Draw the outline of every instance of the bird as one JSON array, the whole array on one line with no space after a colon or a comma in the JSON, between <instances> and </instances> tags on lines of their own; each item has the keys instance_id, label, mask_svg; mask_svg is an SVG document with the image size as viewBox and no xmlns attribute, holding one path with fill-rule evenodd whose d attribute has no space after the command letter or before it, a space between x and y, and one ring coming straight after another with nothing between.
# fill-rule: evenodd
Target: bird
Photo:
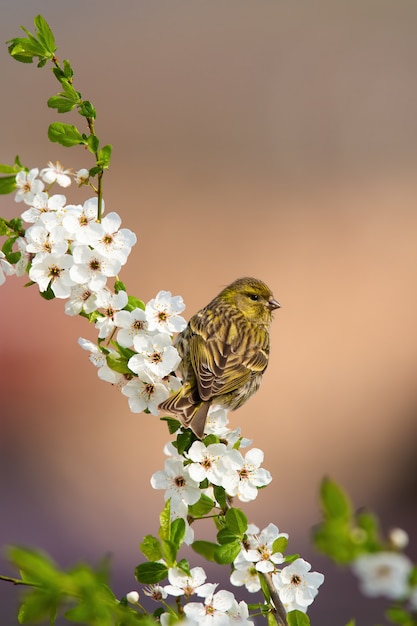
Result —
<instances>
[{"instance_id":1,"label":"bird","mask_svg":"<svg viewBox=\"0 0 417 626\"><path fill-rule=\"evenodd\" d=\"M231 410L241 407L259 388L263 374L267 368L270 350L270 338L269 331L273 316L273 312L281 306L268 286L257 278L243 277L236 280L226 287L208 304L191 317L186 328L178 334L174 342L180 357L179 373L182 378L182 385L174 394L159 404L159 409L173 416L180 421L183 427L191 429L199 440L204 437L207 416L210 406L218 405Z\"/></svg>"}]
</instances>

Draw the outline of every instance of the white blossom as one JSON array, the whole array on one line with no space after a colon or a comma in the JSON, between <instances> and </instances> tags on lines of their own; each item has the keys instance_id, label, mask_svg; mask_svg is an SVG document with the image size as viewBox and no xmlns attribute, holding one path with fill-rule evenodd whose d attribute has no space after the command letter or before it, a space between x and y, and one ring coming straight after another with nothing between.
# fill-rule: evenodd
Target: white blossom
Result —
<instances>
[{"instance_id":1,"label":"white blossom","mask_svg":"<svg viewBox=\"0 0 417 626\"><path fill-rule=\"evenodd\" d=\"M116 326L114 319L115 313L125 307L128 301L128 297L126 292L122 290L116 294L112 294L109 290L103 289L98 291L96 296L97 302L97 308L104 310L104 316L100 317L95 323L95 327L99 329L99 338L106 338L113 330Z\"/></svg>"},{"instance_id":2,"label":"white blossom","mask_svg":"<svg viewBox=\"0 0 417 626\"><path fill-rule=\"evenodd\" d=\"M413 566L409 558L403 554L396 552L382 552L373 553L360 555L352 564L352 570L358 577L361 590L366 596L374 597L377 596L384 596L391 599L402 599L408 594L409 588L409 576Z\"/></svg>"},{"instance_id":3,"label":"white blossom","mask_svg":"<svg viewBox=\"0 0 417 626\"><path fill-rule=\"evenodd\" d=\"M1 285L5 282L7 274L8 275L12 275L15 273L15 269L12 264L9 263L6 258L4 253L0 250L0 285Z\"/></svg>"},{"instance_id":4,"label":"white blossom","mask_svg":"<svg viewBox=\"0 0 417 626\"><path fill-rule=\"evenodd\" d=\"M26 274L28 267L31 262L33 258L31 254L27 252L26 247L27 243L25 238L19 237L16 241L17 246L19 251L21 255L19 260L15 265L15 271L17 276L22 276Z\"/></svg>"},{"instance_id":5,"label":"white blossom","mask_svg":"<svg viewBox=\"0 0 417 626\"><path fill-rule=\"evenodd\" d=\"M247 603L243 600L238 603L237 600L234 600L231 608L227 612L232 624L237 624L241 626L249 626L253 625L253 621L249 619L249 611Z\"/></svg>"},{"instance_id":6,"label":"white blossom","mask_svg":"<svg viewBox=\"0 0 417 626\"><path fill-rule=\"evenodd\" d=\"M152 375L156 375L162 378L166 376L177 368L181 360L177 350L172 345L170 337L167 333L159 333L151 336L143 335L135 335L133 342L134 348L138 353L131 357L128 363L128 367L135 373L140 373L146 371Z\"/></svg>"},{"instance_id":7,"label":"white blossom","mask_svg":"<svg viewBox=\"0 0 417 626\"><path fill-rule=\"evenodd\" d=\"M123 310L116 313L114 319L116 325L119 329L117 336L117 340L120 345L124 347L131 347L133 344L134 337L147 331L147 324L145 312L139 308L135 308L133 311L127 311Z\"/></svg>"},{"instance_id":8,"label":"white blossom","mask_svg":"<svg viewBox=\"0 0 417 626\"><path fill-rule=\"evenodd\" d=\"M288 539L288 533L280 533L278 527L271 523L259 533L253 534L248 534L247 541L248 547L243 548L240 554L245 560L255 564L256 570L264 573L274 571L277 564L283 563L285 559L280 552L274 552L273 545L276 539L281 538Z\"/></svg>"},{"instance_id":9,"label":"white blossom","mask_svg":"<svg viewBox=\"0 0 417 626\"><path fill-rule=\"evenodd\" d=\"M251 593L255 593L259 591L261 587L258 570L256 568L254 563L248 561L240 551L233 564L234 569L230 577L231 583L236 586L244 586Z\"/></svg>"},{"instance_id":10,"label":"white blossom","mask_svg":"<svg viewBox=\"0 0 417 626\"><path fill-rule=\"evenodd\" d=\"M136 242L136 235L128 229L120 229L121 219L117 213L113 212L105 216L100 223L91 224L87 234L88 236L88 244L105 256L116 259L123 265L126 261L130 253L131 249Z\"/></svg>"},{"instance_id":11,"label":"white blossom","mask_svg":"<svg viewBox=\"0 0 417 626\"><path fill-rule=\"evenodd\" d=\"M184 330L187 324L184 318L179 315L184 309L185 305L181 296L172 296L170 291L160 291L155 298L150 300L146 305L145 311L148 321L148 327L150 331L168 332L170 334Z\"/></svg>"},{"instance_id":12,"label":"white blossom","mask_svg":"<svg viewBox=\"0 0 417 626\"><path fill-rule=\"evenodd\" d=\"M190 602L184 605L184 611L186 616L196 621L201 626L230 626L230 617L227 611L233 611L235 599L231 592L225 590L221 590L206 597L204 603Z\"/></svg>"},{"instance_id":13,"label":"white blossom","mask_svg":"<svg viewBox=\"0 0 417 626\"><path fill-rule=\"evenodd\" d=\"M29 276L31 280L37 283L41 292L47 291L49 283L56 298L66 298L70 296L71 288L74 284L70 276L69 271L73 263L72 255L66 254L62 255L54 254L49 254L48 256L34 259L31 267L29 271Z\"/></svg>"},{"instance_id":14,"label":"white blossom","mask_svg":"<svg viewBox=\"0 0 417 626\"><path fill-rule=\"evenodd\" d=\"M153 474L151 478L151 484L154 489L165 489L164 500L171 499L171 507L176 508L182 500L189 504L195 504L200 498L200 493L199 484L190 477L188 470L183 464L182 460L173 457L166 459L164 466L164 470L160 470Z\"/></svg>"},{"instance_id":15,"label":"white blossom","mask_svg":"<svg viewBox=\"0 0 417 626\"><path fill-rule=\"evenodd\" d=\"M126 598L129 603L134 605L138 603L139 597L139 593L136 591L131 591L126 594Z\"/></svg>"},{"instance_id":16,"label":"white blossom","mask_svg":"<svg viewBox=\"0 0 417 626\"><path fill-rule=\"evenodd\" d=\"M44 225L39 223L28 228L25 234L27 241L26 252L38 255L39 258L47 255L53 253L58 255L62 255L66 253L68 249L68 243L65 238L66 232L64 228L60 226L55 227L49 232Z\"/></svg>"},{"instance_id":17,"label":"white blossom","mask_svg":"<svg viewBox=\"0 0 417 626\"><path fill-rule=\"evenodd\" d=\"M238 450L232 450L227 458L227 464L230 470L224 477L222 485L230 496L236 496L243 502L254 500L257 496L258 487L264 486L270 483L272 478L268 471L260 467L264 457L264 452L256 447L247 452L244 459Z\"/></svg>"},{"instance_id":18,"label":"white blossom","mask_svg":"<svg viewBox=\"0 0 417 626\"><path fill-rule=\"evenodd\" d=\"M60 213L64 211L66 200L66 196L59 194L57 194L50 196L45 192L40 192L35 195L29 208L21 214L22 219L28 223L35 223L44 220L46 214L51 213ZM44 225L47 226L48 220L44 221Z\"/></svg>"},{"instance_id":19,"label":"white blossom","mask_svg":"<svg viewBox=\"0 0 417 626\"><path fill-rule=\"evenodd\" d=\"M98 291L103 288L106 284L108 277L112 277L117 275L121 269L121 265L119 261L113 258L108 258L100 254L97 250L93 250L84 244L74 247L73 254L74 263L70 271L71 277L75 283L84 284L94 291Z\"/></svg>"},{"instance_id":20,"label":"white blossom","mask_svg":"<svg viewBox=\"0 0 417 626\"><path fill-rule=\"evenodd\" d=\"M191 477L198 482L202 481L206 478L212 483L216 485L221 485L222 483L224 472L227 471L224 464L224 459L228 452L226 445L222 443L212 444L206 447L204 443L200 441L195 441L190 448L186 455L192 462L188 467Z\"/></svg>"},{"instance_id":21,"label":"white blossom","mask_svg":"<svg viewBox=\"0 0 417 626\"><path fill-rule=\"evenodd\" d=\"M88 314L93 312L97 308L96 297L96 293L88 287L84 285L76 285L71 288L69 298L65 304L65 313L70 316L79 315L83 311Z\"/></svg>"},{"instance_id":22,"label":"white blossom","mask_svg":"<svg viewBox=\"0 0 417 626\"><path fill-rule=\"evenodd\" d=\"M126 383L122 389L122 393L127 396L130 409L133 413L139 413L147 409L152 415L158 415L158 405L169 396L169 392L162 382L151 378L147 373L143 372L139 378L135 378Z\"/></svg>"},{"instance_id":23,"label":"white blossom","mask_svg":"<svg viewBox=\"0 0 417 626\"><path fill-rule=\"evenodd\" d=\"M149 585L143 589L145 595L152 598L154 600L159 602L162 600L166 599L168 594L167 593L165 589L165 588L158 584L151 584Z\"/></svg>"},{"instance_id":24,"label":"white blossom","mask_svg":"<svg viewBox=\"0 0 417 626\"><path fill-rule=\"evenodd\" d=\"M164 589L169 595L176 596L183 596L187 599L193 595L197 595L204 598L212 588L211 583L205 584L207 576L203 568L199 567L191 568L189 576L184 571L177 567L173 567L168 569L168 577L169 585L165 585Z\"/></svg>"},{"instance_id":25,"label":"white blossom","mask_svg":"<svg viewBox=\"0 0 417 626\"><path fill-rule=\"evenodd\" d=\"M86 168L82 168L76 172L75 173L74 178L77 185L80 186L84 184L87 184L89 179L89 170L85 169Z\"/></svg>"},{"instance_id":26,"label":"white blossom","mask_svg":"<svg viewBox=\"0 0 417 626\"><path fill-rule=\"evenodd\" d=\"M31 205L36 194L42 192L44 188L44 183L37 178L39 171L36 167L27 172L23 170L19 171L16 176L16 186L17 190L14 201L19 202L23 201L26 205Z\"/></svg>"},{"instance_id":27,"label":"white blossom","mask_svg":"<svg viewBox=\"0 0 417 626\"><path fill-rule=\"evenodd\" d=\"M74 240L79 244L89 245L92 240L95 240L94 233L89 232L90 226L96 224L96 222L98 211L98 197L93 197L86 200L83 205L67 205L67 212L63 220L63 224ZM104 211L104 200L102 200L102 214Z\"/></svg>"},{"instance_id":28,"label":"white blossom","mask_svg":"<svg viewBox=\"0 0 417 626\"><path fill-rule=\"evenodd\" d=\"M98 376L100 379L115 385L119 385L123 380L123 375L111 369L107 363L106 354L94 343L83 338L79 338L78 343L83 349L90 352L89 360L97 369ZM117 354L114 351L113 354Z\"/></svg>"},{"instance_id":29,"label":"white blossom","mask_svg":"<svg viewBox=\"0 0 417 626\"><path fill-rule=\"evenodd\" d=\"M71 183L71 179L69 175L72 173L70 169L64 169L60 162L58 161L54 164L48 161L47 167L41 170L40 175L44 182L51 184L55 182L62 187L68 187Z\"/></svg>"},{"instance_id":30,"label":"white blossom","mask_svg":"<svg viewBox=\"0 0 417 626\"><path fill-rule=\"evenodd\" d=\"M310 572L311 565L302 558L298 558L289 565L285 567L279 572L272 574L272 579L281 600L287 612L295 609L306 612L308 606L311 605L318 592L318 587L323 583L324 579L323 574L316 572Z\"/></svg>"}]
</instances>

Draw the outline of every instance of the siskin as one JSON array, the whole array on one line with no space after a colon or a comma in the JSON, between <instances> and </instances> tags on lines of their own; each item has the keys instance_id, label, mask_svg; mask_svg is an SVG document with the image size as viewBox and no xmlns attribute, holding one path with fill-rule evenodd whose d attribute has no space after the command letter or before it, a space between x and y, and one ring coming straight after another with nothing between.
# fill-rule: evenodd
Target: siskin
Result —
<instances>
[{"instance_id":1,"label":"siskin","mask_svg":"<svg viewBox=\"0 0 417 626\"><path fill-rule=\"evenodd\" d=\"M269 329L273 316L273 311L280 307L268 286L260 280L252 278L240 278L222 290L218 296L191 318L186 328L177 337L174 344L182 360L179 368L183 381L182 387L174 394L158 406L161 410L173 415L180 420L183 426L191 429L198 438L203 438L207 415L210 405L215 404L233 410L243 405L259 388L262 376L268 364L270 345Z\"/></svg>"}]
</instances>

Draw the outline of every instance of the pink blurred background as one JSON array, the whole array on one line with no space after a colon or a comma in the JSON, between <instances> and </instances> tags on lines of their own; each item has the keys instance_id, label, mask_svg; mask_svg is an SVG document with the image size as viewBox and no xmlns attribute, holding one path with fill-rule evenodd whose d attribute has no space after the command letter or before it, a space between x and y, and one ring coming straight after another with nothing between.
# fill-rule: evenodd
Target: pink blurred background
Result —
<instances>
[{"instance_id":1,"label":"pink blurred background","mask_svg":"<svg viewBox=\"0 0 417 626\"><path fill-rule=\"evenodd\" d=\"M232 280L243 275L257 276L269 284L282 305L273 323L271 363L258 394L231 418L265 453L265 465L275 477L271 486L243 510L260 528L272 521L290 534L290 551L302 553L327 579L310 613L313 625L343 624L355 614L361 624L378 620L383 603L373 600L363 605L353 578L318 556L309 544L310 529L319 519L317 493L321 477L329 475L347 487L358 506L370 506L381 514L385 528L399 524L412 535L410 554L417 558L416 505L417 205L417 6L415 2L355 0L348 3L320 0L314 3L238 0L215 2L140 0L74 2L3 0L0 41L19 35L19 24L32 28L33 17L39 12L49 21L57 38L59 59L69 58L75 70L76 88L98 108L97 132L103 143L114 144L113 162L105 181L106 209L120 212L124 225L135 231L139 240L121 277L130 292L147 301L163 288L185 297L187 318ZM0 545L18 543L47 549L63 567L84 559L93 563L110 550L113 556L114 588L121 595L136 587L132 570L141 559L138 547L143 535L154 531L163 496L150 488L149 477L163 465L167 429L154 416L130 414L125 397L99 379L77 342L79 335L94 339L94 330L83 320L66 317L62 301L46 302L22 280L11 279L1 288ZM28 167L43 167L50 158L75 168L91 166L87 153L48 144L47 125L58 118L45 101L59 89L49 70L14 63L3 46L0 61L2 84L0 162L11 163L17 152ZM15 624L16 589L0 584L0 623ZM13 216L22 208L9 197L1 197L0 214ZM209 567L211 580L218 580L222 572ZM75 117L59 120L79 124ZM11 572L3 561L0 572Z\"/></svg>"}]
</instances>

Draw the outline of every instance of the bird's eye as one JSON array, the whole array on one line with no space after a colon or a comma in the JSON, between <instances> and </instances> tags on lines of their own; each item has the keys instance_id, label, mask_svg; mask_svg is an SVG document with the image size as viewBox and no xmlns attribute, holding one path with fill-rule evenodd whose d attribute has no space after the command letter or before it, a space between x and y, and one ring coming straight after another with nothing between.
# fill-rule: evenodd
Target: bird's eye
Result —
<instances>
[{"instance_id":1,"label":"bird's eye","mask_svg":"<svg viewBox=\"0 0 417 626\"><path fill-rule=\"evenodd\" d=\"M249 294L250 299L254 301L258 301L259 300L259 296L256 294Z\"/></svg>"}]
</instances>

